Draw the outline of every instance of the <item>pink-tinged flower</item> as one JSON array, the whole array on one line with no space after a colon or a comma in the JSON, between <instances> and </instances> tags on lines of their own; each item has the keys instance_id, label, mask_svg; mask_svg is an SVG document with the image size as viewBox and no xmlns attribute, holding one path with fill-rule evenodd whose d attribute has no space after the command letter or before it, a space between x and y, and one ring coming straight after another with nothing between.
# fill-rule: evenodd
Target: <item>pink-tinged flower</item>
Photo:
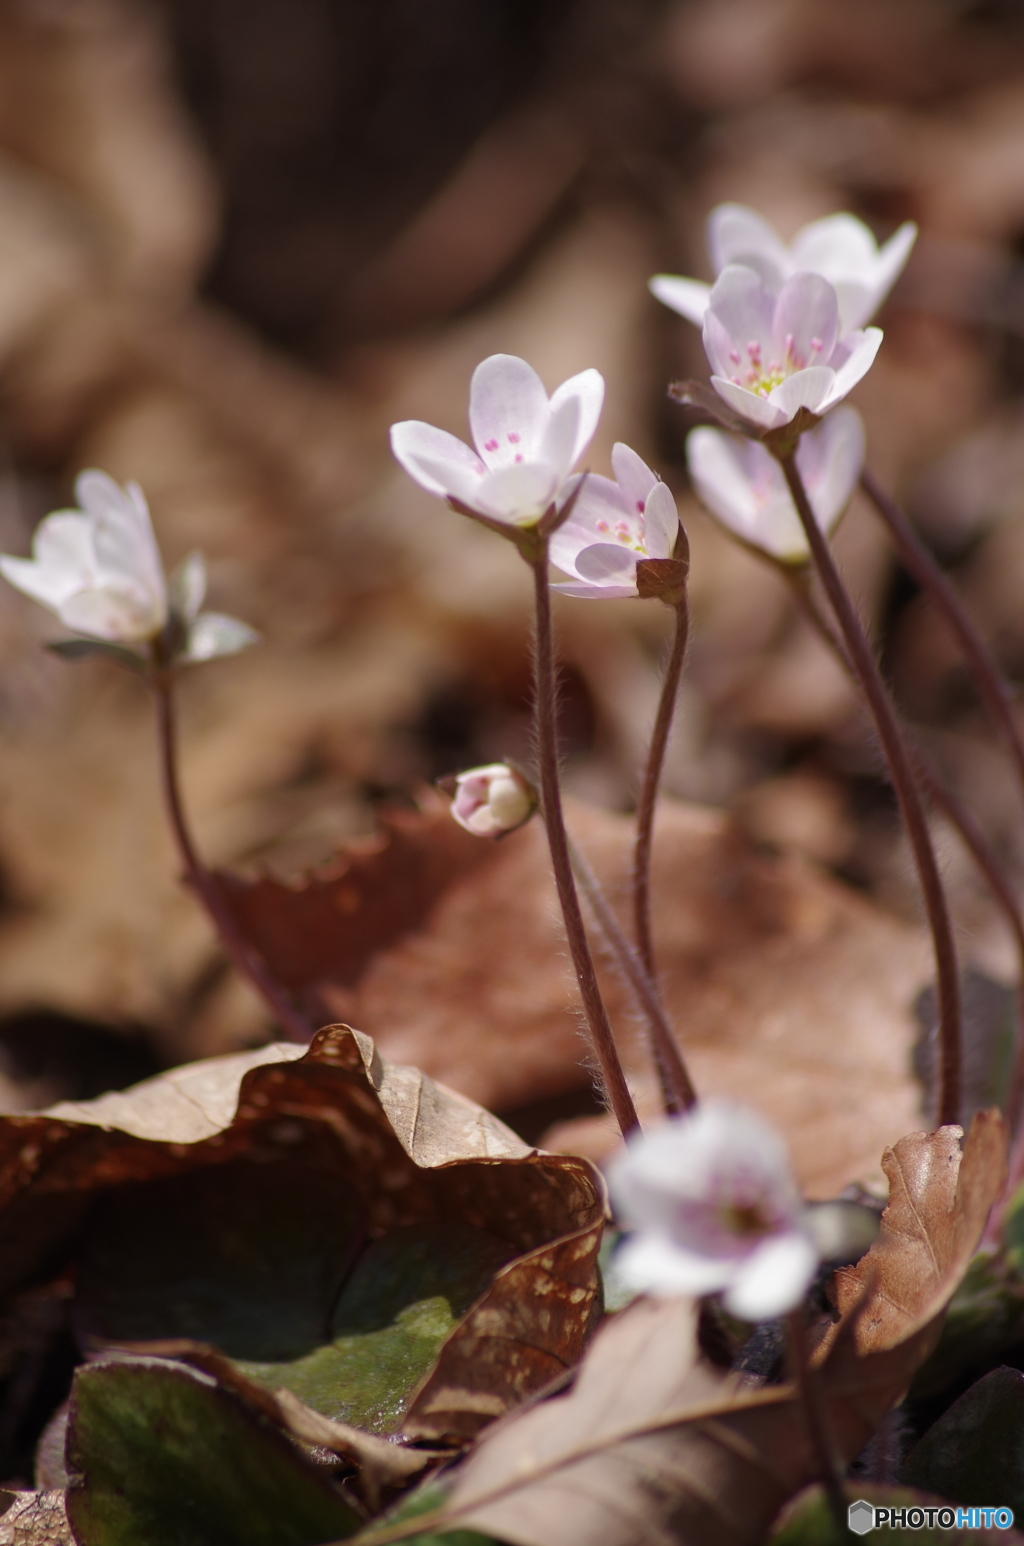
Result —
<instances>
[{"instance_id":1,"label":"pink-tinged flower","mask_svg":"<svg viewBox=\"0 0 1024 1546\"><path fill-rule=\"evenodd\" d=\"M514 830L527 820L537 805L534 793L516 770L502 762L469 770L458 775L451 812L457 822L474 835L492 837Z\"/></svg>"},{"instance_id":2,"label":"pink-tinged flower","mask_svg":"<svg viewBox=\"0 0 1024 1546\"><path fill-rule=\"evenodd\" d=\"M184 635L177 658L199 661L239 650L257 639L256 632L238 620L199 610L207 587L202 555L192 554L167 583L144 495L136 483L122 487L101 471L91 470L80 474L74 487L81 508L55 512L44 518L34 534L31 560L0 554L0 572L11 584L58 615L67 627L89 638L131 646L148 643L163 632L172 614Z\"/></svg>"},{"instance_id":3,"label":"pink-tinged flower","mask_svg":"<svg viewBox=\"0 0 1024 1546\"><path fill-rule=\"evenodd\" d=\"M703 505L742 542L788 564L805 563L810 557L807 541L779 463L762 445L706 426L691 431L686 444L687 463L692 485ZM865 434L859 414L852 408L843 406L801 437L796 452L796 463L820 528L828 535L843 514L859 479L865 452Z\"/></svg>"},{"instance_id":4,"label":"pink-tinged flower","mask_svg":"<svg viewBox=\"0 0 1024 1546\"><path fill-rule=\"evenodd\" d=\"M552 589L577 597L594 598L637 597L637 560L672 558L680 522L672 493L629 446L617 442L611 454L615 481L600 476L586 475L569 518L555 531L550 542L550 559L561 571L576 577L572 582L553 584Z\"/></svg>"},{"instance_id":5,"label":"pink-tinged flower","mask_svg":"<svg viewBox=\"0 0 1024 1546\"><path fill-rule=\"evenodd\" d=\"M657 1294L702 1295L722 1291L727 1310L745 1320L757 1321L782 1315L802 1301L819 1261L781 1137L760 1115L730 1101L711 1100L631 1141L610 1168L609 1181L615 1207L635 1232L615 1256L615 1273L625 1285Z\"/></svg>"},{"instance_id":6,"label":"pink-tinged flower","mask_svg":"<svg viewBox=\"0 0 1024 1546\"><path fill-rule=\"evenodd\" d=\"M761 433L778 429L792 421L802 409L821 417L843 399L869 370L883 336L875 327L839 338L838 302L833 287L819 276L803 272L789 279L775 295L752 268L727 266L713 288L703 322L704 346L713 370L712 385L729 407Z\"/></svg>"},{"instance_id":7,"label":"pink-tinged flower","mask_svg":"<svg viewBox=\"0 0 1024 1546\"><path fill-rule=\"evenodd\" d=\"M391 426L391 446L396 459L416 482L433 494L452 498L492 520L522 528L535 524L552 504L558 502L568 476L594 434L603 404L604 382L598 371L589 369L563 383L549 398L537 373L524 361L511 355L493 355L478 365L471 380L469 418L475 449L445 431L419 421L405 421Z\"/></svg>"},{"instance_id":8,"label":"pink-tinged flower","mask_svg":"<svg viewBox=\"0 0 1024 1546\"><path fill-rule=\"evenodd\" d=\"M881 248L867 225L848 213L838 213L804 226L788 248L769 224L753 210L737 204L723 204L712 211L707 224L707 246L716 275L730 265L744 265L759 273L771 293L778 293L788 279L801 272L815 273L826 279L837 292L840 336L864 326L880 307L907 262L918 231L912 222L904 223ZM712 287L692 279L659 274L650 280L651 293L675 311L701 326Z\"/></svg>"}]
</instances>

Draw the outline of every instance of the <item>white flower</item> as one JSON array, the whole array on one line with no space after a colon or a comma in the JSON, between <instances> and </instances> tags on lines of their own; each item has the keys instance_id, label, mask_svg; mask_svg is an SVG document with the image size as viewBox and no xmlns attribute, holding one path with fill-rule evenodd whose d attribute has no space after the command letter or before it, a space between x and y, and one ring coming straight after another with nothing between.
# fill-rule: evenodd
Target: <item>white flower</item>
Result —
<instances>
[{"instance_id":1,"label":"white flower","mask_svg":"<svg viewBox=\"0 0 1024 1546\"><path fill-rule=\"evenodd\" d=\"M904 223L880 249L869 227L849 213L838 213L804 226L788 249L771 226L754 211L738 204L723 204L710 213L707 230L708 249L716 275L729 265L741 264L758 272L772 293L777 293L788 278L799 272L817 273L830 282L837 292L841 335L864 326L881 306L906 263L918 232L912 222ZM701 326L712 287L692 279L660 274L650 280L650 289L659 301Z\"/></svg>"},{"instance_id":2,"label":"white flower","mask_svg":"<svg viewBox=\"0 0 1024 1546\"><path fill-rule=\"evenodd\" d=\"M524 823L533 812L536 802L534 794L518 772L503 762L472 769L458 775L451 813L459 824L475 835L489 837L513 830Z\"/></svg>"},{"instance_id":3,"label":"white flower","mask_svg":"<svg viewBox=\"0 0 1024 1546\"><path fill-rule=\"evenodd\" d=\"M554 584L553 589L576 597L596 598L637 597L638 591L636 574L637 560L672 558L679 527L678 512L671 492L627 445L617 442L611 455L615 481L600 476L586 475L569 518L555 531L550 542L550 559L561 570L576 577L575 582Z\"/></svg>"},{"instance_id":4,"label":"white flower","mask_svg":"<svg viewBox=\"0 0 1024 1546\"><path fill-rule=\"evenodd\" d=\"M134 482L121 487L101 471L91 470L79 475L75 487L80 509L53 512L42 521L34 534L31 560L0 554L0 572L10 583L57 614L67 627L90 638L132 646L150 642L164 631L173 612L187 635L179 657L197 661L236 651L257 639L255 632L239 621L212 613L198 613L207 585L202 557L194 553L177 572L169 591L143 491Z\"/></svg>"},{"instance_id":5,"label":"white flower","mask_svg":"<svg viewBox=\"0 0 1024 1546\"><path fill-rule=\"evenodd\" d=\"M391 426L391 444L394 456L416 482L433 494L454 499L491 519L514 526L532 526L558 498L568 476L595 432L603 401L604 381L598 371L589 369L563 383L549 398L537 373L524 361L511 355L494 355L483 361L474 372L471 383L469 417L476 450L445 431L419 421L405 421Z\"/></svg>"},{"instance_id":6,"label":"white flower","mask_svg":"<svg viewBox=\"0 0 1024 1546\"><path fill-rule=\"evenodd\" d=\"M691 431L685 448L692 486L703 504L741 541L787 563L805 563L810 557L807 541L779 463L762 445L706 426ZM861 418L854 408L843 406L801 437L796 452L796 463L819 525L827 535L842 516L859 478L865 455L865 435Z\"/></svg>"},{"instance_id":7,"label":"white flower","mask_svg":"<svg viewBox=\"0 0 1024 1546\"><path fill-rule=\"evenodd\" d=\"M615 1256L615 1273L628 1286L658 1294L702 1295L722 1291L727 1310L747 1321L778 1317L800 1303L815 1273L818 1259L780 1135L757 1113L725 1100L712 1100L630 1142L610 1168L609 1181L615 1206L636 1230Z\"/></svg>"},{"instance_id":8,"label":"white flower","mask_svg":"<svg viewBox=\"0 0 1024 1546\"><path fill-rule=\"evenodd\" d=\"M777 294L772 293L753 269L741 266L727 266L712 289L703 323L704 346L713 369L712 386L731 408L760 432L772 431L788 423L803 409L820 417L840 402L868 371L880 344L883 333L875 327L839 338L838 304L834 288L818 275L803 273L788 279Z\"/></svg>"}]
</instances>

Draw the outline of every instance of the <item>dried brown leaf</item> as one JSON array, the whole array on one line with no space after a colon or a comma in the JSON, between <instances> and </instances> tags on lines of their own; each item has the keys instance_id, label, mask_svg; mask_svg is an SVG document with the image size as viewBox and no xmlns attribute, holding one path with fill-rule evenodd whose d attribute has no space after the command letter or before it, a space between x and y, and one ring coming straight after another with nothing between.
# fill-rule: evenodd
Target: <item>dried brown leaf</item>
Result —
<instances>
[{"instance_id":1,"label":"dried brown leaf","mask_svg":"<svg viewBox=\"0 0 1024 1546\"><path fill-rule=\"evenodd\" d=\"M66 1515L64 1494L59 1491L0 1493L0 1546L76 1546Z\"/></svg>"}]
</instances>

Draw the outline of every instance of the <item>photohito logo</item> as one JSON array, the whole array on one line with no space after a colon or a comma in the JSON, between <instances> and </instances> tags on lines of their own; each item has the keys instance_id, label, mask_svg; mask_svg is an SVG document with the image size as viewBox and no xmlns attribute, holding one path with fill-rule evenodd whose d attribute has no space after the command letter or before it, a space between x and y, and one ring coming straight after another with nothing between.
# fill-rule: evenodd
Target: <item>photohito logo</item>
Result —
<instances>
[{"instance_id":1,"label":"photohito logo","mask_svg":"<svg viewBox=\"0 0 1024 1546\"><path fill-rule=\"evenodd\" d=\"M852 1532L861 1536L872 1530L889 1527L913 1530L938 1527L944 1529L1012 1528L1014 1520L1013 1510L1006 1507L957 1507L946 1505L895 1507L875 1506L861 1498L848 1506L848 1525Z\"/></svg>"}]
</instances>

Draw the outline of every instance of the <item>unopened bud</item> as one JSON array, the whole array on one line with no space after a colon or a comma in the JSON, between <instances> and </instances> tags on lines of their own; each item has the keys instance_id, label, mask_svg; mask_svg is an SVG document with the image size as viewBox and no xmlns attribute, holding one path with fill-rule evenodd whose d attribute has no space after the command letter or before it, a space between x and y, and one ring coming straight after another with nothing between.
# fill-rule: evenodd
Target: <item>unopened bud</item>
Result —
<instances>
[{"instance_id":1,"label":"unopened bud","mask_svg":"<svg viewBox=\"0 0 1024 1546\"><path fill-rule=\"evenodd\" d=\"M529 818L536 806L535 796L524 778L514 769L503 762L472 769L458 775L451 810L456 821L467 830L479 836L497 836L517 828Z\"/></svg>"}]
</instances>

